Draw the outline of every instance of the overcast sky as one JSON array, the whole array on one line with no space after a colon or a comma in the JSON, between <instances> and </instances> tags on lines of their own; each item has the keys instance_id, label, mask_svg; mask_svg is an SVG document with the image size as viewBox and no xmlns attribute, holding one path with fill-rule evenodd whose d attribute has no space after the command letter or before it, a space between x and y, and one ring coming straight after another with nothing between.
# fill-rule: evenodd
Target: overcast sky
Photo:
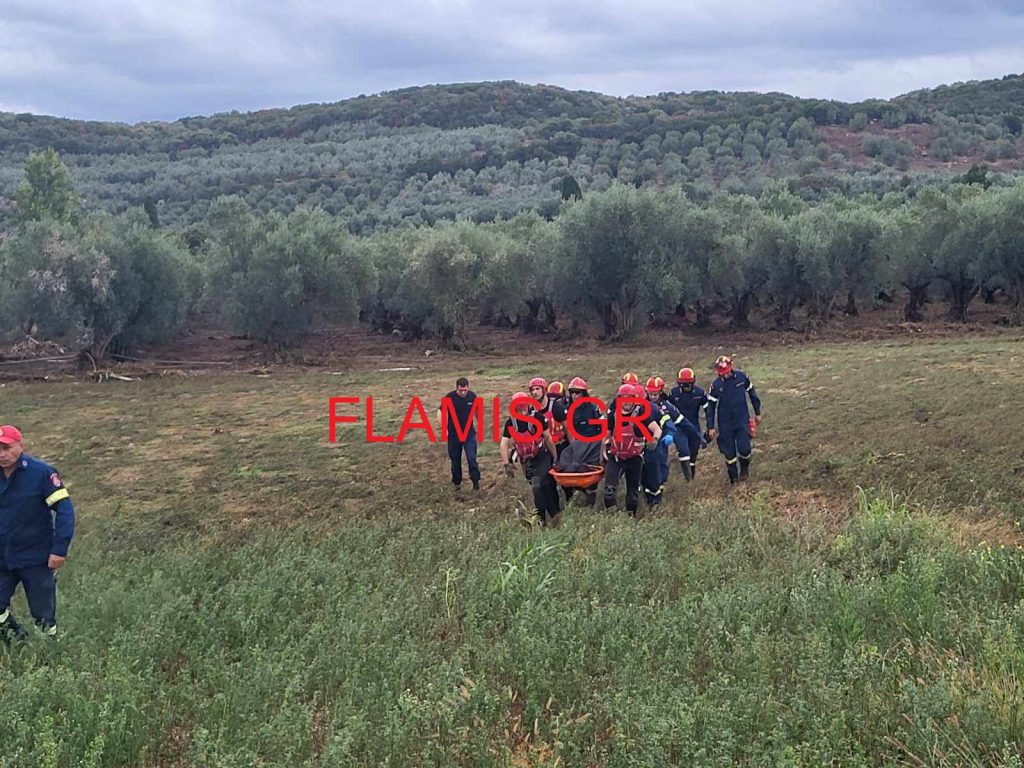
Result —
<instances>
[{"instance_id":1,"label":"overcast sky","mask_svg":"<svg viewBox=\"0 0 1024 768\"><path fill-rule=\"evenodd\" d=\"M548 0L379 0L372 2L313 0L0 0L0 110L131 122L331 101L413 85L507 79L622 95L711 89L769 91L852 101L870 97L889 97L922 87L1024 72L1024 0Z\"/></svg>"}]
</instances>

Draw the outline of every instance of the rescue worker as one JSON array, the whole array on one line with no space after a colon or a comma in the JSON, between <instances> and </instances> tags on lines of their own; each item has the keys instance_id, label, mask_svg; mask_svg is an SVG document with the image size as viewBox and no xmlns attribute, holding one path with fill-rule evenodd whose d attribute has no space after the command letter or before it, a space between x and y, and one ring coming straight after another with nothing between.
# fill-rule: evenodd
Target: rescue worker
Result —
<instances>
[{"instance_id":1,"label":"rescue worker","mask_svg":"<svg viewBox=\"0 0 1024 768\"><path fill-rule=\"evenodd\" d=\"M671 433L676 450L680 466L688 482L693 478L690 473L691 465L690 445L695 442L700 444L703 439L699 429L683 414L676 407L669 399L665 391L665 382L661 377L655 376L648 380L646 388L650 399L668 414L675 429ZM667 447L659 455L662 467L662 486L668 482L670 462Z\"/></svg>"},{"instance_id":2,"label":"rescue worker","mask_svg":"<svg viewBox=\"0 0 1024 768\"><path fill-rule=\"evenodd\" d=\"M5 425L0 428L0 594L0 635L6 643L27 638L27 631L15 620L9 605L19 583L23 586L32 618L47 638L56 638L56 571L65 563L75 528L75 513L68 491L54 468L24 451L21 432L13 426Z\"/></svg>"},{"instance_id":3,"label":"rescue worker","mask_svg":"<svg viewBox=\"0 0 1024 768\"><path fill-rule=\"evenodd\" d=\"M634 384L622 384L619 389L616 398L608 409L608 435L603 444L603 457L607 461L604 478L604 505L606 509L616 505L616 495L619 479L624 476L626 483L625 509L633 518L637 515L640 486L643 469L643 455L646 438L636 423L623 421L624 415L631 415L642 420L653 439L657 441L661 438L661 429L652 415L650 406L645 400L642 387ZM621 426L617 431L616 424L621 422Z\"/></svg>"},{"instance_id":4,"label":"rescue worker","mask_svg":"<svg viewBox=\"0 0 1024 768\"><path fill-rule=\"evenodd\" d=\"M528 387L529 395L540 404L540 410L547 415L550 411L550 404L547 392L548 385L546 380L541 377L535 377L530 380Z\"/></svg>"},{"instance_id":5,"label":"rescue worker","mask_svg":"<svg viewBox=\"0 0 1024 768\"><path fill-rule=\"evenodd\" d=\"M579 472L591 467L601 466L602 460L602 434L605 416L595 402L579 402L584 398L590 397L588 383L581 377L577 376L570 380L567 389L569 398L565 419L567 427L571 417L571 429L567 428L568 446L561 451L558 458L558 469L567 472ZM585 506L592 506L596 503L598 482L582 491Z\"/></svg>"},{"instance_id":6,"label":"rescue worker","mask_svg":"<svg viewBox=\"0 0 1024 768\"><path fill-rule=\"evenodd\" d=\"M695 384L695 373L690 367L679 369L677 376L677 383L667 398L694 427L694 431L686 430L688 461L684 461L684 453L680 445L678 451L680 466L687 481L691 481L695 476L699 452L705 443L700 425L700 411L706 407L707 398L704 390Z\"/></svg>"},{"instance_id":7,"label":"rescue worker","mask_svg":"<svg viewBox=\"0 0 1024 768\"><path fill-rule=\"evenodd\" d=\"M524 475L531 485L535 508L541 525L548 525L554 521L560 510L556 483L548 471L554 466L555 447L543 413L530 402L530 395L524 392L518 392L512 398L512 410L513 414L529 416L532 420L510 418L506 420L499 448L502 461L506 467L511 467L511 453L513 444L519 461L523 467Z\"/></svg>"},{"instance_id":8,"label":"rescue worker","mask_svg":"<svg viewBox=\"0 0 1024 768\"><path fill-rule=\"evenodd\" d=\"M565 426L566 422L568 406L564 384L560 381L554 381L549 384L547 392L549 404L549 428L556 451L556 461L561 458L562 454L569 444L568 431ZM563 490L566 504L572 499L573 489L565 486Z\"/></svg>"},{"instance_id":9,"label":"rescue worker","mask_svg":"<svg viewBox=\"0 0 1024 768\"><path fill-rule=\"evenodd\" d=\"M653 507L660 504L665 484L668 478L669 457L668 448L675 441L676 431L675 419L679 417L678 411L670 404L665 403L672 412L661 406L660 395L665 387L662 377L652 376L647 381L643 391L651 409L651 415L662 430L662 437L656 442L647 444L643 457L643 467L641 483L648 506Z\"/></svg>"},{"instance_id":10,"label":"rescue worker","mask_svg":"<svg viewBox=\"0 0 1024 768\"><path fill-rule=\"evenodd\" d=\"M638 376L635 372L629 371L622 374L620 381L620 387L624 384L635 385L640 386L640 381ZM609 397L607 401L609 404L615 400L618 396L618 390Z\"/></svg>"},{"instance_id":11,"label":"rescue worker","mask_svg":"<svg viewBox=\"0 0 1024 768\"><path fill-rule=\"evenodd\" d=\"M752 452L751 431L761 422L761 402L750 379L741 371L733 368L732 359L724 355L716 359L715 368L717 377L713 382L707 396L708 402L706 413L709 439L717 439L719 449L725 457L730 484L748 479ZM751 420L747 402L748 396L755 415Z\"/></svg>"},{"instance_id":12,"label":"rescue worker","mask_svg":"<svg viewBox=\"0 0 1024 768\"><path fill-rule=\"evenodd\" d=\"M444 401L449 401L457 424L447 424L447 446L451 467L451 476L456 496L460 495L463 477L462 468L462 455L464 451L472 485L474 491L478 491L481 476L477 461L477 450L478 442L475 424L472 419L473 408L477 395L469 389L469 380L461 376L456 382L456 388L442 397L442 403L437 412L438 425L444 424ZM460 439L458 425L459 424L467 439ZM468 424L468 433L465 431Z\"/></svg>"}]
</instances>

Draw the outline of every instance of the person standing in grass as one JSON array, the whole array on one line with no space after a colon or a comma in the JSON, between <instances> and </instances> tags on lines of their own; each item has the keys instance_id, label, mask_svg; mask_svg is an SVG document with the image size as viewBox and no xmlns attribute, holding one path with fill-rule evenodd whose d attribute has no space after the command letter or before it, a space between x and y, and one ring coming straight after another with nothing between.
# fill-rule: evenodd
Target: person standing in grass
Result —
<instances>
[{"instance_id":1,"label":"person standing in grass","mask_svg":"<svg viewBox=\"0 0 1024 768\"><path fill-rule=\"evenodd\" d=\"M702 446L702 434L700 430L700 412L707 406L707 397L704 390L695 384L695 373L690 367L684 367L677 372L677 384L668 396L669 400L695 429L685 431L688 444L688 459L684 457L684 453L679 451L679 462L685 479L689 482L695 477L699 452Z\"/></svg>"},{"instance_id":2,"label":"person standing in grass","mask_svg":"<svg viewBox=\"0 0 1024 768\"><path fill-rule=\"evenodd\" d=\"M531 396L524 392L518 392L513 396L511 410L514 415L527 417L531 420L510 417L505 423L499 448L502 463L509 474L513 464L513 445L516 458L522 465L525 478L531 485L535 508L540 524L544 526L556 524L559 511L559 500L557 486L549 471L554 465L556 449L545 414L532 403Z\"/></svg>"},{"instance_id":3,"label":"person standing in grass","mask_svg":"<svg viewBox=\"0 0 1024 768\"><path fill-rule=\"evenodd\" d=\"M23 586L33 619L46 637L56 637L56 586L55 573L65 562L74 533L75 513L69 494L57 472L46 463L24 452L21 432L12 425L0 426L0 569L0 634L5 642L25 639L28 633L15 619L10 608L10 602L19 583Z\"/></svg>"},{"instance_id":4,"label":"person standing in grass","mask_svg":"<svg viewBox=\"0 0 1024 768\"><path fill-rule=\"evenodd\" d=\"M462 466L462 455L464 451L473 491L478 491L481 476L477 461L477 453L478 439L473 418L477 395L469 389L469 380L461 376L456 382L456 388L444 396L437 412L437 417L442 433L447 429L447 445L451 466L451 476L456 494L460 494L463 477ZM452 417L456 423L449 423Z\"/></svg>"},{"instance_id":5,"label":"person standing in grass","mask_svg":"<svg viewBox=\"0 0 1024 768\"><path fill-rule=\"evenodd\" d=\"M748 480L752 453L751 432L761 422L761 402L752 382L744 372L733 368L732 359L724 355L716 359L715 368L718 375L712 384L707 396L706 419L709 439L717 439L718 446L726 460L728 478L731 484ZM747 402L748 396L755 415L751 420Z\"/></svg>"}]
</instances>

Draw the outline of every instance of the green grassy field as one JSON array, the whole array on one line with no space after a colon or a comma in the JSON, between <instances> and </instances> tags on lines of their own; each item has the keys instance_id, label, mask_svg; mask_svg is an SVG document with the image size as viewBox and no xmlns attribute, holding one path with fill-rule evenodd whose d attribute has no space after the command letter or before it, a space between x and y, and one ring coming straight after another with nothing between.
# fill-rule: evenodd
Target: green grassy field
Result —
<instances>
[{"instance_id":1,"label":"green grassy field","mask_svg":"<svg viewBox=\"0 0 1024 768\"><path fill-rule=\"evenodd\" d=\"M0 659L0 766L291 766L1024 765L1024 561L1022 544L1024 341L1003 336L739 350L738 364L754 378L765 405L751 483L730 493L719 455L707 453L694 488L673 477L665 506L643 519L570 508L558 530L528 530L516 518L528 498L523 480L498 477L496 445L483 447L484 490L453 500L444 448L415 436L402 445L366 445L362 426L341 429L338 443L327 441L328 397L374 395L379 433L395 433L410 395L421 395L431 411L457 374L468 373L481 396L508 395L533 374L586 375L597 394L609 394L623 369L671 374L682 364L715 358L714 350L626 348L529 359L448 357L402 372L283 371L267 377L219 374L138 381L2 386L3 421L20 424L33 451L59 466L79 510L79 532L59 581L61 640L56 650L36 641Z\"/></svg>"}]
</instances>

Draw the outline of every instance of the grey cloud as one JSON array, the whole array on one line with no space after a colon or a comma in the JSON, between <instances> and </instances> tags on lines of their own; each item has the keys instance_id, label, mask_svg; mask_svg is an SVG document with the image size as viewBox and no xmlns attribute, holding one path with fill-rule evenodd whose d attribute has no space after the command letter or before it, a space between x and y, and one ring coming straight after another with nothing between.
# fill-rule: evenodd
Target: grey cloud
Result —
<instances>
[{"instance_id":1,"label":"grey cloud","mask_svg":"<svg viewBox=\"0 0 1024 768\"><path fill-rule=\"evenodd\" d=\"M326 101L416 84L506 78L591 89L618 95L675 90L779 90L799 95L850 100L889 95L946 81L1001 76L1024 65L1024 6L1014 0L986 0L968 5L952 0L770 1L577 0L546 2L539 0L402 0L372 4L315 0L263 2L180 0L172 5L143 0L109 0L99 3L72 3L67 0L7 0L0 21L0 104L28 105L50 114L132 121Z\"/></svg>"}]
</instances>

